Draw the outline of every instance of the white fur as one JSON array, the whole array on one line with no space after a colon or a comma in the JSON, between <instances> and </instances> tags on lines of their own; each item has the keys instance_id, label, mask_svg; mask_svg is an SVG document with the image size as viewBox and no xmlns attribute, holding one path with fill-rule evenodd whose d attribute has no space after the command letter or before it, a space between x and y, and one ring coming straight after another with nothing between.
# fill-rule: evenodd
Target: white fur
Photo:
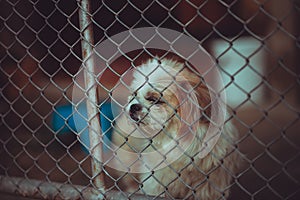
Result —
<instances>
[{"instance_id":1,"label":"white fur","mask_svg":"<svg viewBox=\"0 0 300 200\"><path fill-rule=\"evenodd\" d=\"M206 200L222 198L228 197L228 188L239 161L238 155L234 150L233 144L237 137L237 132L231 123L224 124L223 132L220 138L210 154L203 158L196 157L202 144L201 139L208 129L208 124L200 122L196 124L194 129L190 129L197 137L192 139L188 138L190 144L183 154L178 155L175 150L167 156L176 157L176 161L167 166L152 173L145 173L138 176L142 185L140 192L148 195L161 196L183 199L199 199ZM132 97L128 105L127 112L132 104L139 103L148 108L141 111L142 115L147 116L141 119L145 121L144 129L156 130L159 135L153 143L156 148L160 147L164 148L166 144L169 144L171 139L159 131L164 127L175 136L178 135L178 131L184 122L181 118L186 116L174 116L173 120L167 120L171 114L172 109L165 105L166 112L162 112L162 105L151 105L146 101L144 97L148 92L153 90L154 85L156 90L164 91L167 89L176 88L180 85L170 85L181 72L189 82L197 77L190 71L182 71L184 64L173 60L163 59L160 64L157 59L152 59L147 62L136 69L133 75L134 79L131 85L132 91L137 93L137 96ZM134 147L141 151L145 145L144 141L134 139L129 137L127 144ZM113 137L113 142L118 145L124 144L124 139L114 134ZM201 111L195 110L190 116ZM195 101L192 95L188 99ZM132 148L127 148L128 151L132 151ZM121 126L121 130L125 130ZM128 180L124 178L129 184ZM202 96L202 94L196 94Z\"/></svg>"},{"instance_id":2,"label":"white fur","mask_svg":"<svg viewBox=\"0 0 300 200\"><path fill-rule=\"evenodd\" d=\"M143 93L143 92L147 91L148 88L151 87L149 84L154 84L158 81L164 80L165 81L170 80L168 81L172 80L178 71L171 67L169 66L175 66L179 69L183 68L183 64L172 60L163 59L160 64L157 58L154 59L151 59L137 68L133 74L134 78L134 79L131 85L132 90L135 91L138 89Z\"/></svg>"}]
</instances>

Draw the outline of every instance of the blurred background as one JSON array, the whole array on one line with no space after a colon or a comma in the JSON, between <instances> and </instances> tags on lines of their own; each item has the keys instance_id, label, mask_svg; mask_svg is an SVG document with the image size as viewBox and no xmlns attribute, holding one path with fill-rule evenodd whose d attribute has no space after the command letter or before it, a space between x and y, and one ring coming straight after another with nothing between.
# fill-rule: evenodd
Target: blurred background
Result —
<instances>
[{"instance_id":1,"label":"blurred background","mask_svg":"<svg viewBox=\"0 0 300 200\"><path fill-rule=\"evenodd\" d=\"M91 13L95 44L123 31L134 28L155 26L176 30L196 39L215 59L222 74L227 95L227 102L232 113L231 120L235 123L241 135L237 145L240 153L245 155L244 164L231 189L230 199L300 199L300 193L300 66L300 34L300 0L228 0L152 1L148 0L102 1L92 1ZM91 186L91 174L90 157L85 149L86 144L78 141L78 135L72 121L72 90L74 78L82 64L81 42L82 38L79 25L78 1L58 0L0 0L0 86L1 90L0 103L0 175L7 177L18 177L54 182ZM132 52L115 60L103 75L99 85L99 99L104 102L119 78L133 63L137 64L154 55L162 55L166 52L150 51ZM116 189L117 182L108 186L109 190ZM108 183L114 182L108 175Z\"/></svg>"}]
</instances>

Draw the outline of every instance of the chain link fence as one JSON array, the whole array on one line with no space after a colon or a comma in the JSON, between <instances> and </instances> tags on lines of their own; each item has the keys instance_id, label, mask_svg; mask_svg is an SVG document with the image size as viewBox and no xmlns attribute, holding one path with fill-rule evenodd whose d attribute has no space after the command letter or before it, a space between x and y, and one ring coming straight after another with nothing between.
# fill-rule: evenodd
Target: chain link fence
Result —
<instances>
[{"instance_id":1,"label":"chain link fence","mask_svg":"<svg viewBox=\"0 0 300 200\"><path fill-rule=\"evenodd\" d=\"M242 157L242 163L236 175L231 173L232 181L225 190L230 190L229 199L300 199L300 133L300 69L299 32L300 2L296 0L242 0L140 1L136 0L120 1L91 1L89 5L81 1L54 0L0 0L0 78L1 91L0 154L0 197L6 198L35 197L49 199L91 199L104 197L108 199L158 199L163 197L157 196L151 197L141 191L143 182L138 181L135 177L124 172L121 176L116 176L113 170L99 162L87 150L89 146L87 128L80 131L74 123L74 115L72 95L75 79L82 64L88 56L86 50L95 47L103 41L123 31L144 27L160 27L178 31L192 38L209 52L215 60L223 78L230 114L229 121L235 125L240 135L234 146L234 151ZM92 119L101 121L102 132L109 132L112 127L104 128L107 121L112 120L105 106L116 84L129 68L157 55L164 56L166 52L146 48L139 51L131 52L120 57L107 66L101 80L97 80L97 88L91 87L98 91L98 101L102 102L101 113L100 119L94 115ZM136 182L138 190L131 192L126 191L126 175ZM105 138L103 148L98 146L98 154L105 154ZM220 199L226 198L221 195Z\"/></svg>"}]
</instances>

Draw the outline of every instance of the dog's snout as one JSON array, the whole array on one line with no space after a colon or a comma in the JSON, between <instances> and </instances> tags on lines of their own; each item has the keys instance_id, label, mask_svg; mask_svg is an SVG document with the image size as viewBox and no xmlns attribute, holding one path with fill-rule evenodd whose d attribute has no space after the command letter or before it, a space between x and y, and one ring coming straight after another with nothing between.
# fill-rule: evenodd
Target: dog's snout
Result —
<instances>
[{"instance_id":1,"label":"dog's snout","mask_svg":"<svg viewBox=\"0 0 300 200\"><path fill-rule=\"evenodd\" d=\"M129 113L130 111L130 116L133 120L137 121L139 120L137 112L142 110L142 106L139 104L132 104L130 107Z\"/></svg>"},{"instance_id":2,"label":"dog's snout","mask_svg":"<svg viewBox=\"0 0 300 200\"><path fill-rule=\"evenodd\" d=\"M132 104L130 107L130 112L134 113L133 112L141 111L142 110L142 106L139 104Z\"/></svg>"}]
</instances>

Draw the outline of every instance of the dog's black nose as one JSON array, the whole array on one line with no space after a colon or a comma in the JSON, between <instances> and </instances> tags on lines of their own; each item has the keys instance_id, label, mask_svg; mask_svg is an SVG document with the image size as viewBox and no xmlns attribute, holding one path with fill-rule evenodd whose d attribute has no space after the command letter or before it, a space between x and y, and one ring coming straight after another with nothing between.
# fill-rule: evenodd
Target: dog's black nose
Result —
<instances>
[{"instance_id":1,"label":"dog's black nose","mask_svg":"<svg viewBox=\"0 0 300 200\"><path fill-rule=\"evenodd\" d=\"M133 112L141 111L142 110L142 106L139 104L132 104L130 107L130 112L135 113Z\"/></svg>"},{"instance_id":2,"label":"dog's black nose","mask_svg":"<svg viewBox=\"0 0 300 200\"><path fill-rule=\"evenodd\" d=\"M138 121L139 119L137 113L137 112L142 110L142 106L139 104L132 104L130 107L129 113L130 111L130 116L133 120Z\"/></svg>"}]
</instances>

